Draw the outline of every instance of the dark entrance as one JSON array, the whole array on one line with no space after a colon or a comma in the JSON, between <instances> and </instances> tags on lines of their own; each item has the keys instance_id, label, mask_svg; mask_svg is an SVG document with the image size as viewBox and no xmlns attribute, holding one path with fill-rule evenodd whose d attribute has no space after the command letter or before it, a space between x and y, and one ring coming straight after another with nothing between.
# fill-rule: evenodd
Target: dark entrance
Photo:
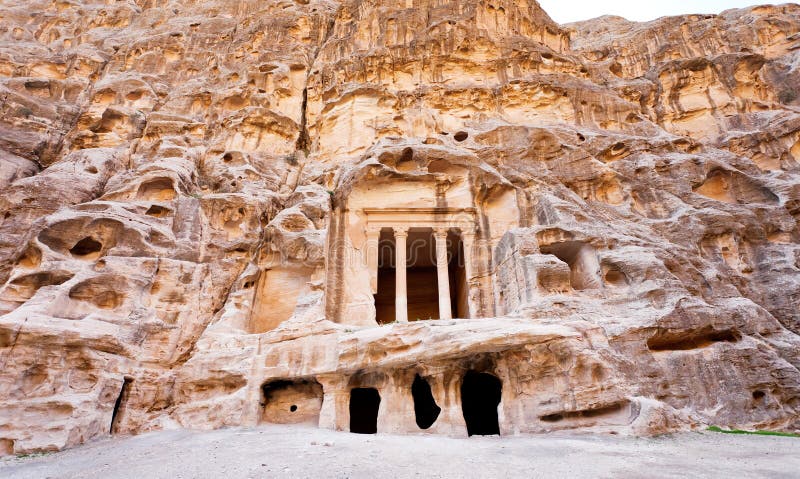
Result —
<instances>
[{"instance_id":1,"label":"dark entrance","mask_svg":"<svg viewBox=\"0 0 800 479\"><path fill-rule=\"evenodd\" d=\"M496 377L487 373L480 373L473 371L469 371L464 376L461 388L462 409L469 436L476 435L499 435L499 429L497 409L501 399L502 382Z\"/></svg>"},{"instance_id":2,"label":"dark entrance","mask_svg":"<svg viewBox=\"0 0 800 479\"><path fill-rule=\"evenodd\" d=\"M378 391L374 388L355 388L351 390L349 407L350 417L350 431L354 433L367 434L375 434L377 431L377 420L379 407L381 399Z\"/></svg>"},{"instance_id":3,"label":"dark entrance","mask_svg":"<svg viewBox=\"0 0 800 479\"><path fill-rule=\"evenodd\" d=\"M119 425L121 421L130 392L130 386L133 380L132 378L125 377L113 410L110 428L110 433L115 434L119 432Z\"/></svg>"},{"instance_id":4,"label":"dark entrance","mask_svg":"<svg viewBox=\"0 0 800 479\"><path fill-rule=\"evenodd\" d=\"M412 384L412 395L414 402L415 417L417 425L422 429L427 429L431 427L439 416L441 409L436 403L431 390L430 384L417 373Z\"/></svg>"}]
</instances>

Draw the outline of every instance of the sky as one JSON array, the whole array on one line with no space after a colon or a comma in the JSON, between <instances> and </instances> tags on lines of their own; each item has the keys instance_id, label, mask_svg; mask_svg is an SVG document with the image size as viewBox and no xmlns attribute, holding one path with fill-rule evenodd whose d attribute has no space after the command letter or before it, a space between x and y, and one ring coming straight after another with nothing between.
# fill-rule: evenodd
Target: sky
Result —
<instances>
[{"instance_id":1,"label":"sky","mask_svg":"<svg viewBox=\"0 0 800 479\"><path fill-rule=\"evenodd\" d=\"M754 5L771 3L776 4L785 3L790 0L663 0L659 1L653 0L537 0L543 9L558 23L565 23L589 19L604 15L618 15L634 21L649 21L663 16L696 13L718 13L729 8L739 8Z\"/></svg>"}]
</instances>

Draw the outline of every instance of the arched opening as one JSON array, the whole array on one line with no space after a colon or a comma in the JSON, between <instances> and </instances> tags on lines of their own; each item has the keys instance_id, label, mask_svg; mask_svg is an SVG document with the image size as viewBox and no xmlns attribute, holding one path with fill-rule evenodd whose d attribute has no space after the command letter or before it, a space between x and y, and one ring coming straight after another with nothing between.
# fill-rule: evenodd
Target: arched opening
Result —
<instances>
[{"instance_id":1,"label":"arched opening","mask_svg":"<svg viewBox=\"0 0 800 479\"><path fill-rule=\"evenodd\" d=\"M462 412L466 423L469 436L476 435L499 435L498 406L501 400L502 382L492 374L470 371L465 374L461 387Z\"/></svg>"},{"instance_id":2,"label":"arched opening","mask_svg":"<svg viewBox=\"0 0 800 479\"><path fill-rule=\"evenodd\" d=\"M430 384L417 373L412 384L412 395L414 402L415 417L417 425L422 429L428 429L435 423L442 409L436 403L431 390Z\"/></svg>"},{"instance_id":3,"label":"arched opening","mask_svg":"<svg viewBox=\"0 0 800 479\"><path fill-rule=\"evenodd\" d=\"M134 379L125 377L121 389L114 406L112 414L111 424L109 430L110 434L118 434L120 427L120 423L123 417L130 392L130 386Z\"/></svg>"},{"instance_id":4,"label":"arched opening","mask_svg":"<svg viewBox=\"0 0 800 479\"><path fill-rule=\"evenodd\" d=\"M362 434L373 434L377 433L377 418L381 399L378 390L374 388L353 388L350 393L350 402L349 406L350 420L350 432Z\"/></svg>"}]
</instances>

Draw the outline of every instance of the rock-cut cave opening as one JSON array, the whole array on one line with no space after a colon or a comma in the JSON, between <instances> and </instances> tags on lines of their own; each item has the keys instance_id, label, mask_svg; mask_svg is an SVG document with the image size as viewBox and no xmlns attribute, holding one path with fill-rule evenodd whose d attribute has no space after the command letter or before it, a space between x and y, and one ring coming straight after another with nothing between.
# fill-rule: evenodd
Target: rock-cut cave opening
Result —
<instances>
[{"instance_id":1,"label":"rock-cut cave opening","mask_svg":"<svg viewBox=\"0 0 800 479\"><path fill-rule=\"evenodd\" d=\"M496 376L486 373L481 373L474 371L469 371L464 376L461 387L462 412L466 423L469 436L476 435L499 435L499 425L497 409L501 399L502 382Z\"/></svg>"},{"instance_id":2,"label":"rock-cut cave opening","mask_svg":"<svg viewBox=\"0 0 800 479\"><path fill-rule=\"evenodd\" d=\"M133 379L125 377L119 394L116 400L112 414L111 424L109 430L110 434L115 434L119 432L119 426L125 411L130 392L130 386L133 381Z\"/></svg>"},{"instance_id":3,"label":"rock-cut cave opening","mask_svg":"<svg viewBox=\"0 0 800 479\"><path fill-rule=\"evenodd\" d=\"M377 433L377 418L381 399L378 390L374 388L353 388L350 393L350 402L349 406L350 418L350 432L362 434L373 434Z\"/></svg>"},{"instance_id":4,"label":"rock-cut cave opening","mask_svg":"<svg viewBox=\"0 0 800 479\"><path fill-rule=\"evenodd\" d=\"M442 409L436 403L432 393L431 388L427 380L423 379L418 373L414 379L411 390L414 403L415 418L418 426L422 429L428 429L435 423Z\"/></svg>"},{"instance_id":5,"label":"rock-cut cave opening","mask_svg":"<svg viewBox=\"0 0 800 479\"><path fill-rule=\"evenodd\" d=\"M262 385L263 405L261 420L263 422L281 424L298 424L303 423L307 424L318 425L323 399L323 389L321 384L313 379L299 379L297 380L275 380Z\"/></svg>"}]
</instances>

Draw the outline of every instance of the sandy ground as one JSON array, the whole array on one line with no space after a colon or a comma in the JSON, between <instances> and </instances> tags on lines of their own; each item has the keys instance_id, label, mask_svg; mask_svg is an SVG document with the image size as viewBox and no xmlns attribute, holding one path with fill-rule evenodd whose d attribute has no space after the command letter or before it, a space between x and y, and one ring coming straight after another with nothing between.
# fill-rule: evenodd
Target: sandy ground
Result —
<instances>
[{"instance_id":1,"label":"sandy ground","mask_svg":"<svg viewBox=\"0 0 800 479\"><path fill-rule=\"evenodd\" d=\"M547 435L542 436L453 438L425 436L361 435L295 426L270 426L253 429L230 429L208 432L174 431L151 433L133 437L107 439L62 452L33 457L0 459L0 478L220 478L227 479L273 477L310 478L442 477L451 478L474 477L495 478L527 477L660 478L716 477L729 479L747 477L800 478L800 438L731 435L715 433L687 433L653 438Z\"/></svg>"}]
</instances>

